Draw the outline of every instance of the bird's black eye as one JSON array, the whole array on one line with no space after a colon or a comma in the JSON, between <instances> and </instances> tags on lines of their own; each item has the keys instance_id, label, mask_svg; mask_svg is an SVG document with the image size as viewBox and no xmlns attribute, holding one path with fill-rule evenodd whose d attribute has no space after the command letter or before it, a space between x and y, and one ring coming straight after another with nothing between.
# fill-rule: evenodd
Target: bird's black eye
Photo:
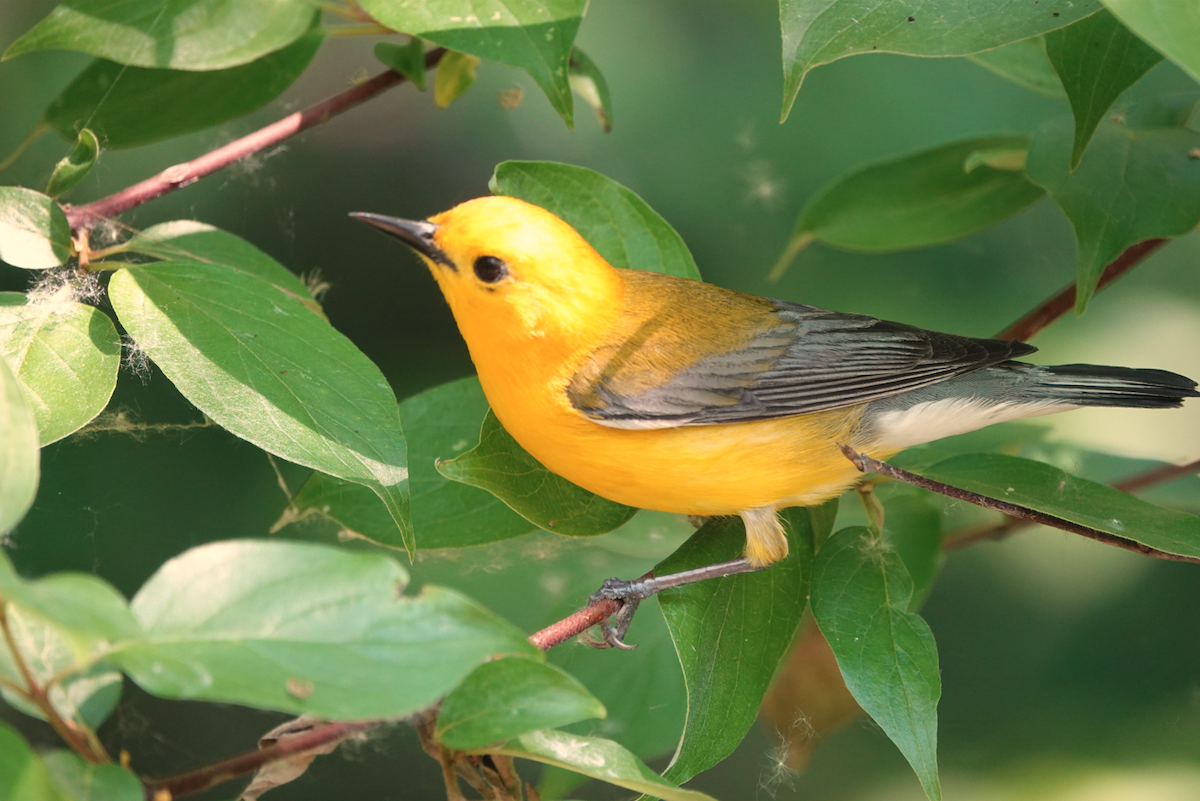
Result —
<instances>
[{"instance_id":1,"label":"bird's black eye","mask_svg":"<svg viewBox=\"0 0 1200 801\"><path fill-rule=\"evenodd\" d=\"M496 283L508 275L508 268L504 261L496 257L490 256L481 256L474 261L474 272L479 279L485 283L492 284Z\"/></svg>"}]
</instances>

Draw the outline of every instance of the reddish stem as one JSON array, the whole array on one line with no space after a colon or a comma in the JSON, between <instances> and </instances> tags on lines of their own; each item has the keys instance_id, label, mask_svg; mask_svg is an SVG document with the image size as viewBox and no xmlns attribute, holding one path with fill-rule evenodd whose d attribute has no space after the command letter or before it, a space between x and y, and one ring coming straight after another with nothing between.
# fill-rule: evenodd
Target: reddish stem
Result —
<instances>
[{"instance_id":1,"label":"reddish stem","mask_svg":"<svg viewBox=\"0 0 1200 801\"><path fill-rule=\"evenodd\" d=\"M996 336L997 339L1026 341L1031 338L1074 307L1076 301L1077 285L1073 282ZM1169 241L1164 238L1146 240L1130 246L1105 268L1097 284L1096 292L1103 288Z\"/></svg>"},{"instance_id":2,"label":"reddish stem","mask_svg":"<svg viewBox=\"0 0 1200 801\"><path fill-rule=\"evenodd\" d=\"M100 221L114 216L170 192L184 187L235 162L267 149L309 128L319 124L406 80L404 76L392 70L388 70L335 96L289 116L189 162L174 165L156 175L102 199L80 206L65 206L64 210L72 230L91 228ZM438 48L427 53L425 57L426 69L436 65L444 54L444 49Z\"/></svg>"},{"instance_id":3,"label":"reddish stem","mask_svg":"<svg viewBox=\"0 0 1200 801\"><path fill-rule=\"evenodd\" d=\"M621 602L614 600L602 599L530 636L529 641L542 651L546 651L580 634L593 626L597 625L613 615L621 608Z\"/></svg>"}]
</instances>

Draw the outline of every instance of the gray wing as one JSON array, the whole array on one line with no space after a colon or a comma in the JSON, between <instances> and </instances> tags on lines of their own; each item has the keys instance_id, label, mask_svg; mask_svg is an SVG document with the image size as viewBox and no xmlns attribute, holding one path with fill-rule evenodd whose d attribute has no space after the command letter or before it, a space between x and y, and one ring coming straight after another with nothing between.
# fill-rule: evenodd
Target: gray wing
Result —
<instances>
[{"instance_id":1,"label":"gray wing","mask_svg":"<svg viewBox=\"0 0 1200 801\"><path fill-rule=\"evenodd\" d=\"M574 406L597 423L620 428L653 428L755 421L796 415L865 403L929 385L1034 352L1036 348L1020 342L971 338L929 331L862 315L846 314L783 301L773 301L776 321L744 348L708 357L673 374L667 382L633 393L618 393L620 366L599 370L585 385L574 381L567 392Z\"/></svg>"}]
</instances>

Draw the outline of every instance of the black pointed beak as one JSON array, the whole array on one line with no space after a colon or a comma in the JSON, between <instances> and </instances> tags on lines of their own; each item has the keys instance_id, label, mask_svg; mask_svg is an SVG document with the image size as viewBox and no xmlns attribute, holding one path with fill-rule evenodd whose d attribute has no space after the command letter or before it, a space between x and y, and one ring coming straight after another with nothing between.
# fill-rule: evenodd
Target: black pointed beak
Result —
<instances>
[{"instance_id":1,"label":"black pointed beak","mask_svg":"<svg viewBox=\"0 0 1200 801\"><path fill-rule=\"evenodd\" d=\"M435 237L438 227L435 223L424 221L415 221L366 212L350 212L350 216L360 220L404 242L422 255L437 263L452 269L456 269L452 261L435 243Z\"/></svg>"}]
</instances>

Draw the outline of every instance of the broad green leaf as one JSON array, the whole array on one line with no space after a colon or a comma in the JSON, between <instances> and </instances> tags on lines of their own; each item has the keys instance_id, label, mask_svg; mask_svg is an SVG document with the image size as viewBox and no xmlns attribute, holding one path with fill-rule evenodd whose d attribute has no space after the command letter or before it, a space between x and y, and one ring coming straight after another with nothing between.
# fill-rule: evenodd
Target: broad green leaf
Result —
<instances>
[{"instance_id":1,"label":"broad green leaf","mask_svg":"<svg viewBox=\"0 0 1200 801\"><path fill-rule=\"evenodd\" d=\"M605 708L577 680L560 668L524 658L511 657L480 665L443 700L438 717L436 736L447 747L458 750L480 748L542 729L557 727L590 718L605 717Z\"/></svg>"},{"instance_id":2,"label":"broad green leaf","mask_svg":"<svg viewBox=\"0 0 1200 801\"><path fill-rule=\"evenodd\" d=\"M1018 170L999 169L972 158L975 154L1003 149L1009 151L1026 149L1029 141L1021 137L995 136L961 141L860 168L835 179L810 199L800 213L788 251L772 271L772 279L778 278L802 246L813 239L835 247L862 252L885 252L925 247L954 241L997 224L1037 201L1045 193Z\"/></svg>"},{"instance_id":3,"label":"broad green leaf","mask_svg":"<svg viewBox=\"0 0 1200 801\"><path fill-rule=\"evenodd\" d=\"M789 533L789 557L761 572L701 582L660 593L659 600L678 655L688 692L688 710L683 735L670 766L662 776L679 784L720 762L736 748L757 717L759 705L780 662L789 649L804 610L812 564L814 522L808 509L797 508L784 511ZM745 544L745 529L739 517L712 519L673 555L655 567L655 575L661 576L740 557Z\"/></svg>"},{"instance_id":4,"label":"broad green leaf","mask_svg":"<svg viewBox=\"0 0 1200 801\"><path fill-rule=\"evenodd\" d=\"M585 101L597 115L602 130L609 133L612 128L612 106L607 83L595 63L579 48L574 48L570 61L569 80L571 89Z\"/></svg>"},{"instance_id":5,"label":"broad green leaf","mask_svg":"<svg viewBox=\"0 0 1200 801\"><path fill-rule=\"evenodd\" d=\"M67 192L79 183L91 170L100 154L100 144L94 132L86 127L78 131L75 145L70 153L58 162L48 182L46 194L52 197L57 197ZM70 138L73 134L65 134Z\"/></svg>"},{"instance_id":6,"label":"broad green leaf","mask_svg":"<svg viewBox=\"0 0 1200 801\"><path fill-rule=\"evenodd\" d=\"M102 58L88 66L54 99L43 114L43 120L63 136L72 137L78 124L87 123L109 149L129 148L208 128L244 115L270 101L290 86L309 64L324 38L320 32L310 32L288 46L243 65L223 69L203 71L133 67Z\"/></svg>"},{"instance_id":7,"label":"broad green leaf","mask_svg":"<svg viewBox=\"0 0 1200 801\"><path fill-rule=\"evenodd\" d=\"M147 792L137 777L132 772L117 765L109 764L96 765L88 763L72 752L61 750L45 754L41 759L57 784L74 801L144 801Z\"/></svg>"},{"instance_id":8,"label":"broad green leaf","mask_svg":"<svg viewBox=\"0 0 1200 801\"><path fill-rule=\"evenodd\" d=\"M438 471L434 463L460 455L478 440L479 422L489 410L477 378L471 377L432 388L400 403L400 416L406 431L409 463L411 512L419 549L459 548L522 536L538 528L520 516L490 492L445 478ZM335 521L354 535L399 548L399 533L381 501L369 489L317 472L305 482L276 528L315 512Z\"/></svg>"},{"instance_id":9,"label":"broad green leaf","mask_svg":"<svg viewBox=\"0 0 1200 801\"><path fill-rule=\"evenodd\" d=\"M633 192L615 181L589 169L554 162L532 161L507 161L498 165L488 185L493 194L516 197L551 211L573 227L614 267L645 270L700 280L700 274L688 249L676 231Z\"/></svg>"},{"instance_id":10,"label":"broad green leaf","mask_svg":"<svg viewBox=\"0 0 1200 801\"><path fill-rule=\"evenodd\" d=\"M867 528L846 528L832 536L818 551L813 568L810 599L815 619L835 655L846 685L858 703L879 725L909 761L931 801L942 798L937 766L937 705L941 689L936 645L926 622L909 611L914 586L899 556L885 547Z\"/></svg>"},{"instance_id":11,"label":"broad green leaf","mask_svg":"<svg viewBox=\"0 0 1200 801\"><path fill-rule=\"evenodd\" d=\"M1108 486L1073 476L1050 465L1028 459L998 454L968 454L944 460L920 472L924 476L993 498L1030 508L1173 554L1200 557L1200 517L1151 504Z\"/></svg>"},{"instance_id":12,"label":"broad green leaf","mask_svg":"<svg viewBox=\"0 0 1200 801\"><path fill-rule=\"evenodd\" d=\"M1098 0L1048 0L1044 2L1015 4L1002 0L985 0L969 3L953 0L881 0L867 7L856 0L780 0L780 14L783 42L784 89L782 119L786 119L806 73L816 67L854 54L880 52L939 57L968 55L1016 42L1069 24L1101 8Z\"/></svg>"},{"instance_id":13,"label":"broad green leaf","mask_svg":"<svg viewBox=\"0 0 1200 801\"><path fill-rule=\"evenodd\" d=\"M1200 5L1186 0L1103 0L1105 6L1136 34L1186 71L1196 80L1200 82Z\"/></svg>"},{"instance_id":14,"label":"broad green leaf","mask_svg":"<svg viewBox=\"0 0 1200 801\"><path fill-rule=\"evenodd\" d=\"M20 187L0 187L0 260L13 266L28 269L45 269L62 265L72 254L71 232L64 212L52 198L32 190Z\"/></svg>"},{"instance_id":15,"label":"broad green leaf","mask_svg":"<svg viewBox=\"0 0 1200 801\"><path fill-rule=\"evenodd\" d=\"M216 70L244 64L289 45L309 28L315 4L310 0L102 0L63 0L49 15L10 46L4 54L4 60L29 51L49 49L76 50L131 66L193 70Z\"/></svg>"},{"instance_id":16,"label":"broad green leaf","mask_svg":"<svg viewBox=\"0 0 1200 801\"><path fill-rule=\"evenodd\" d=\"M32 304L24 293L0 293L0 355L14 371L37 424L40 443L43 447L76 431L96 417L107 405L115 388L121 353L120 339L109 317L97 309L74 301L51 298Z\"/></svg>"},{"instance_id":17,"label":"broad green leaf","mask_svg":"<svg viewBox=\"0 0 1200 801\"><path fill-rule=\"evenodd\" d=\"M1162 55L1147 45L1104 9L1064 28L1046 34L1045 41L1046 52L1067 93L1075 120L1075 132L1070 166L1073 171L1078 165L1100 121L1120 95L1163 59Z\"/></svg>"},{"instance_id":18,"label":"broad green leaf","mask_svg":"<svg viewBox=\"0 0 1200 801\"><path fill-rule=\"evenodd\" d=\"M45 765L28 744L15 730L3 722L0 722L0 797L10 801L75 801L58 786Z\"/></svg>"},{"instance_id":19,"label":"broad green leaf","mask_svg":"<svg viewBox=\"0 0 1200 801\"><path fill-rule=\"evenodd\" d=\"M484 749L486 753L522 758L557 766L665 801L714 801L711 797L703 793L679 788L663 780L630 752L612 741L569 734L551 729L531 733L509 741L499 748L491 747Z\"/></svg>"},{"instance_id":20,"label":"broad green leaf","mask_svg":"<svg viewBox=\"0 0 1200 801\"><path fill-rule=\"evenodd\" d=\"M397 403L383 375L350 341L312 313L292 295L259 278L219 265L180 261L132 267L116 272L109 285L109 296L121 322L136 342L190 401L224 428L280 457L370 487L384 501L410 553L414 547L408 500L408 473Z\"/></svg>"},{"instance_id":21,"label":"broad green leaf","mask_svg":"<svg viewBox=\"0 0 1200 801\"><path fill-rule=\"evenodd\" d=\"M34 498L38 484L40 455L37 428L34 416L25 399L23 390L4 358L0 358L0 533L7 532L24 517Z\"/></svg>"},{"instance_id":22,"label":"broad green leaf","mask_svg":"<svg viewBox=\"0 0 1200 801\"><path fill-rule=\"evenodd\" d=\"M446 478L484 489L494 494L523 517L543 529L568 536L593 536L611 531L621 526L636 514L637 509L608 500L586 490L549 471L522 448L503 427L490 410L483 421L478 446L451 460L439 463L436 468Z\"/></svg>"},{"instance_id":23,"label":"broad green leaf","mask_svg":"<svg viewBox=\"0 0 1200 801\"><path fill-rule=\"evenodd\" d=\"M405 45L388 42L380 42L375 45L374 52L375 57L385 65L403 75L421 91L425 91L426 86L425 79L426 69L424 59L425 55L424 44L420 38L414 37Z\"/></svg>"},{"instance_id":24,"label":"broad green leaf","mask_svg":"<svg viewBox=\"0 0 1200 801\"><path fill-rule=\"evenodd\" d=\"M568 65L573 43L586 7L586 0L436 0L420 3L399 2L395 0L361 0L360 5L375 19L389 28L422 38L447 48L485 60L524 69L546 94L552 105L571 128L573 122L573 103L568 80Z\"/></svg>"},{"instance_id":25,"label":"broad green leaf","mask_svg":"<svg viewBox=\"0 0 1200 801\"><path fill-rule=\"evenodd\" d=\"M229 702L341 720L399 717L425 707L452 689L480 663L496 655L539 654L518 630L480 606L453 591L427 585L418 596L400 596L408 574L395 560L381 554L357 553L311 544L239 540L200 546L166 563L138 592L131 605L146 634L139 640L120 646L106 657L146 690L159 696Z\"/></svg>"},{"instance_id":26,"label":"broad green leaf","mask_svg":"<svg viewBox=\"0 0 1200 801\"><path fill-rule=\"evenodd\" d=\"M434 103L440 108L446 108L471 87L476 79L476 69L481 61L478 57L455 51L448 51L439 62L435 73L434 84Z\"/></svg>"},{"instance_id":27,"label":"broad green leaf","mask_svg":"<svg viewBox=\"0 0 1200 801\"><path fill-rule=\"evenodd\" d=\"M1077 169L1069 170L1074 128L1070 119L1061 119L1045 125L1033 139L1027 164L1028 178L1045 188L1068 217L1075 231L1078 254L1076 311L1082 314L1105 267L1130 245L1151 238L1180 236L1192 230L1200 219L1200 160L1188 155L1200 145L1200 133L1182 128L1133 128L1111 121L1102 122Z\"/></svg>"},{"instance_id":28,"label":"broad green leaf","mask_svg":"<svg viewBox=\"0 0 1200 801\"><path fill-rule=\"evenodd\" d=\"M1055 98L1066 98L1066 92L1046 53L1044 36L1036 36L993 49L973 54L967 57L973 62L996 74L1030 90Z\"/></svg>"},{"instance_id":29,"label":"broad green leaf","mask_svg":"<svg viewBox=\"0 0 1200 801\"><path fill-rule=\"evenodd\" d=\"M313 299L311 292L301 279L279 262L242 238L203 222L192 220L177 220L151 226L125 242L122 249L166 260L185 260L220 265L256 276L305 301Z\"/></svg>"},{"instance_id":30,"label":"broad green leaf","mask_svg":"<svg viewBox=\"0 0 1200 801\"><path fill-rule=\"evenodd\" d=\"M90 660L78 657L69 643L51 624L28 614L18 604L10 604L6 610L8 625L23 662L40 686L45 686L52 677L59 680L49 690L49 700L61 717L68 721L94 729L104 721L116 706L122 691L122 675L106 663L87 664ZM25 686L25 678L8 649L0 645L0 676L20 686ZM42 711L21 697L1 689L0 694L12 706L30 716L44 718Z\"/></svg>"}]
</instances>

